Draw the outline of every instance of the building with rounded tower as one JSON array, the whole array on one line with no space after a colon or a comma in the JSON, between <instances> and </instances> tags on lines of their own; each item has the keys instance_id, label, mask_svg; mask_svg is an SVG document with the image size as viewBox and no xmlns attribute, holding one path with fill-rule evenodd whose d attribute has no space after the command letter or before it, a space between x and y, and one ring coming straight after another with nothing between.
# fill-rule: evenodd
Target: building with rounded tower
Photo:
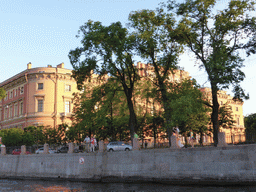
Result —
<instances>
[{"instance_id":1,"label":"building with rounded tower","mask_svg":"<svg viewBox=\"0 0 256 192\"><path fill-rule=\"evenodd\" d=\"M78 92L76 82L71 76L72 71L64 68L64 62L54 67L50 65L44 67L32 68L32 63L27 63L27 69L16 75L0 83L0 87L6 89L6 97L0 101L0 129L13 128L15 127L22 128L32 125L32 126L47 125L54 127L59 124L64 123L71 124L72 104L73 92Z\"/></svg>"}]
</instances>

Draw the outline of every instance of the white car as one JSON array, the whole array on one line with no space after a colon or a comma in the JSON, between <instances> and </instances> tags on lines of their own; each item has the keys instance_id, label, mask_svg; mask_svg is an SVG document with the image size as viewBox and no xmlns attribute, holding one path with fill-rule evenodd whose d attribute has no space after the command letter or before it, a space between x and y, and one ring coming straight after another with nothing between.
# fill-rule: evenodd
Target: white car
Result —
<instances>
[{"instance_id":1,"label":"white car","mask_svg":"<svg viewBox=\"0 0 256 192\"><path fill-rule=\"evenodd\" d=\"M125 142L119 141L113 141L115 142L110 142L107 146L107 151L113 152L114 151L128 151L132 150L132 146L124 143Z\"/></svg>"},{"instance_id":2,"label":"white car","mask_svg":"<svg viewBox=\"0 0 256 192\"><path fill-rule=\"evenodd\" d=\"M34 152L37 154L42 154L44 152L44 148L42 147L43 148L39 148ZM56 153L56 151L52 149L49 149L49 153L51 154Z\"/></svg>"}]
</instances>

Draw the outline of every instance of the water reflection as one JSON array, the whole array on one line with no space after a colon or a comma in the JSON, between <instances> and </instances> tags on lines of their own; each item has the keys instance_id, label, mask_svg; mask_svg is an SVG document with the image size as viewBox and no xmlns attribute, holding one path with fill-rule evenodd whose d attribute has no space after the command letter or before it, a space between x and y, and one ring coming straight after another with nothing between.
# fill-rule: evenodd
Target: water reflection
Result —
<instances>
[{"instance_id":1,"label":"water reflection","mask_svg":"<svg viewBox=\"0 0 256 192\"><path fill-rule=\"evenodd\" d=\"M252 191L256 191L256 186L224 187L188 186L178 186L158 184L144 183L139 184L125 183L87 183L79 182L57 181L53 181L31 180L6 180L1 179L0 182L0 191L7 192L12 192L10 191L17 192L104 192L109 191L113 192L117 191L124 192L157 192L161 191L182 192L216 192L220 191L227 192L233 192L237 191L241 192Z\"/></svg>"}]
</instances>

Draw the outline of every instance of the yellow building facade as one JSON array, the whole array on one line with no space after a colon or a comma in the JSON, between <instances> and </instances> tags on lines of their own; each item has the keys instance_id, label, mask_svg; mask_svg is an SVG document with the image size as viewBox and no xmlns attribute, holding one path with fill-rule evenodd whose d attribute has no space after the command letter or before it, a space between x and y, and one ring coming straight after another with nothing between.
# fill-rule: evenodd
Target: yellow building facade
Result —
<instances>
[{"instance_id":1,"label":"yellow building facade","mask_svg":"<svg viewBox=\"0 0 256 192\"><path fill-rule=\"evenodd\" d=\"M54 127L62 123L72 124L70 118L72 113L73 103L72 105L73 92L78 92L75 80L71 76L71 70L64 68L64 62L54 67L50 66L44 67L32 68L32 63L27 63L27 69L1 83L0 86L5 89L7 94L5 98L0 101L0 129L12 128L17 127L23 128L29 126L47 125Z\"/></svg>"}]
</instances>

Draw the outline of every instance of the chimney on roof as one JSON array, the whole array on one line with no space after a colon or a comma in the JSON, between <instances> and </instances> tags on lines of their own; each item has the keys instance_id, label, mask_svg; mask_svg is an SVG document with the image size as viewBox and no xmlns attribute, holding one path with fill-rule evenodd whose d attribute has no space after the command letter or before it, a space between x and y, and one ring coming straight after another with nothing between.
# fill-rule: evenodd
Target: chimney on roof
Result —
<instances>
[{"instance_id":1,"label":"chimney on roof","mask_svg":"<svg viewBox=\"0 0 256 192\"><path fill-rule=\"evenodd\" d=\"M32 67L32 65L30 61L27 65L27 69L31 69Z\"/></svg>"},{"instance_id":2,"label":"chimney on roof","mask_svg":"<svg viewBox=\"0 0 256 192\"><path fill-rule=\"evenodd\" d=\"M57 65L57 68L64 68L64 63L62 61L62 63Z\"/></svg>"}]
</instances>

